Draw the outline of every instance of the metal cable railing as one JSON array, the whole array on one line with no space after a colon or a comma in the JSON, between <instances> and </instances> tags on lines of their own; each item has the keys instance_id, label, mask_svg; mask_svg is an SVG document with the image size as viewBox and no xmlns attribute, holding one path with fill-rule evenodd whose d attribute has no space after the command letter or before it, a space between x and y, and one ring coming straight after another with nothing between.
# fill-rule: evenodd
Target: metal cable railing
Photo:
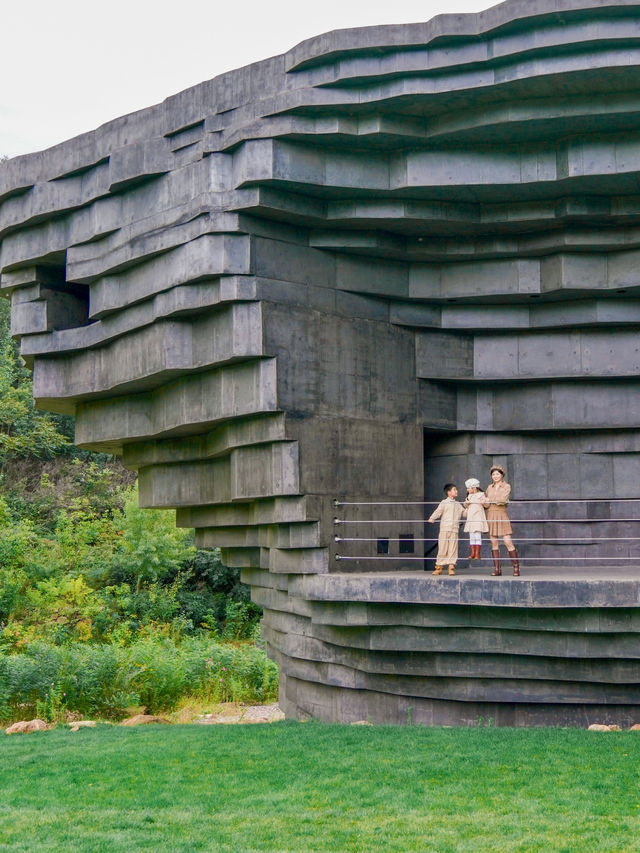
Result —
<instances>
[{"instance_id":1,"label":"metal cable railing","mask_svg":"<svg viewBox=\"0 0 640 853\"><path fill-rule=\"evenodd\" d=\"M518 560L523 563L589 564L593 563L640 564L640 498L518 500L508 502L509 523L520 526L512 533L513 543L519 550ZM431 535L416 535L415 531L401 535L393 535L397 526L408 527L428 524L427 512L420 518L415 517L420 513L412 512L410 518L371 517L376 508L399 508L436 507L441 501L350 501L336 499L333 504L338 513L334 518L334 541L337 547L336 561L410 562L435 561L435 548L439 537ZM516 534L521 525L555 525L559 527L576 524L586 525L594 532L584 536L584 530L577 531L580 535L572 536L561 530L556 534L530 535L536 531L523 531L523 537ZM598 555L560 553L554 556L531 552L555 546L566 549L570 543L585 550L592 545L598 548ZM611 531L612 535L602 535L597 528L603 525L638 524L638 535L631 535L629 530ZM628 512L620 516L611 515L611 505L625 505L630 508L632 504L638 504L638 516ZM576 506L568 518L555 514L553 507ZM460 547L468 542L463 529L465 518L460 521ZM543 506L549 510L547 517L535 517L535 510ZM373 543L384 544L383 553L371 553ZM416 554L412 548L419 543L427 547L424 554ZM589 510L589 506L601 506L601 512L595 518ZM354 509L367 514L367 518L349 517ZM362 536L348 532L354 528L364 528ZM389 553L391 544L399 546L399 554ZM376 535L366 535L371 526L377 526ZM489 540L488 533L483 533L484 542ZM630 552L638 544L638 554ZM462 555L458 560L465 562L467 558ZM582 507L586 510L584 515L579 514ZM517 517L524 510L524 517ZM397 514L389 511L386 516Z\"/></svg>"}]
</instances>

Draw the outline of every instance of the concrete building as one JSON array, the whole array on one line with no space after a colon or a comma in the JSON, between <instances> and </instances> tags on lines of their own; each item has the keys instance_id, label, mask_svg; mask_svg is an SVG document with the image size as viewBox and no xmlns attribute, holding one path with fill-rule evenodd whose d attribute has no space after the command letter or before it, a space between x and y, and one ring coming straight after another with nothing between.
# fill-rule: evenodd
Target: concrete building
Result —
<instances>
[{"instance_id":1,"label":"concrete building","mask_svg":"<svg viewBox=\"0 0 640 853\"><path fill-rule=\"evenodd\" d=\"M640 717L640 583L637 578L640 495L640 0L509 0L479 14L439 16L428 23L337 31L303 42L287 53L221 76L53 148L0 164L0 262L2 288L12 301L12 328L34 373L34 391L39 407L75 415L78 445L119 454L139 475L142 504L177 508L179 525L195 526L201 547L220 546L226 563L239 567L263 611L268 652L281 664L281 703L287 715L346 720L523 724L637 721ZM440 580L423 571L424 501L439 499L443 481L487 476L493 463L504 464L521 514L523 577L489 578L489 567Z\"/></svg>"}]
</instances>

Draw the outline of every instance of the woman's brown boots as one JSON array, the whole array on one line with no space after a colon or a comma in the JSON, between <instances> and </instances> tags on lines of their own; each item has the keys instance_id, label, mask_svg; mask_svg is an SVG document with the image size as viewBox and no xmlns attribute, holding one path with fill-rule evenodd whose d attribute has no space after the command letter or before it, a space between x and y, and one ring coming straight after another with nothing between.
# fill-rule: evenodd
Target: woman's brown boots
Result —
<instances>
[{"instance_id":1,"label":"woman's brown boots","mask_svg":"<svg viewBox=\"0 0 640 853\"><path fill-rule=\"evenodd\" d=\"M509 551L509 556L512 562L513 570L513 576L520 577L519 556L516 548ZM500 555L499 550L492 550L492 554L494 566L494 570L491 574L491 576L502 576L500 561Z\"/></svg>"},{"instance_id":2,"label":"woman's brown boots","mask_svg":"<svg viewBox=\"0 0 640 853\"><path fill-rule=\"evenodd\" d=\"M513 568L513 576L520 576L519 561L519 556L516 548L509 551L509 555L511 559Z\"/></svg>"},{"instance_id":3,"label":"woman's brown boots","mask_svg":"<svg viewBox=\"0 0 640 853\"><path fill-rule=\"evenodd\" d=\"M491 574L491 576L502 576L501 568L500 559L500 554L499 549L493 550L492 548L492 554L494 566L494 570Z\"/></svg>"}]
</instances>

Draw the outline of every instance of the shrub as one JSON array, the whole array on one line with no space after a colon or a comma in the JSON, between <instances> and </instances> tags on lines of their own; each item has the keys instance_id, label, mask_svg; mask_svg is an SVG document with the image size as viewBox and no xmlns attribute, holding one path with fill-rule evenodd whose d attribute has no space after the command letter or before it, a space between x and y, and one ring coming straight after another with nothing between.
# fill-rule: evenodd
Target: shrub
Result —
<instances>
[{"instance_id":1,"label":"shrub","mask_svg":"<svg viewBox=\"0 0 640 853\"><path fill-rule=\"evenodd\" d=\"M215 632L228 639L250 639L255 635L262 612L260 607L251 602L249 587L240 582L240 569L227 567L222 563L219 549L196 551L191 560L185 564L188 574L178 596L184 616L189 619L196 628L202 627Z\"/></svg>"},{"instance_id":2,"label":"shrub","mask_svg":"<svg viewBox=\"0 0 640 853\"><path fill-rule=\"evenodd\" d=\"M194 556L195 549L190 543L191 533L175 526L175 513L164 510L141 509L138 505L137 488L132 488L126 496L119 541L110 561L104 565L102 577L94 573L97 582L129 583L139 590L142 586L163 581L174 576L185 562Z\"/></svg>"},{"instance_id":3,"label":"shrub","mask_svg":"<svg viewBox=\"0 0 640 853\"><path fill-rule=\"evenodd\" d=\"M116 718L126 715L128 707L143 705L152 713L174 710L182 698L194 696L207 701L267 702L277 698L278 667L258 648L249 644L233 646L202 637L190 637L179 644L168 638L147 637L127 646L72 643L62 646L34 641L18 654L0 654L0 716L7 720L39 713L52 722L59 720L67 711L86 715Z\"/></svg>"},{"instance_id":4,"label":"shrub","mask_svg":"<svg viewBox=\"0 0 640 853\"><path fill-rule=\"evenodd\" d=\"M192 532L175 528L175 512L138 508L136 487L117 491L112 470L74 459L51 471L61 476L54 489L46 472L39 475L40 499L24 514L17 487L17 470L12 473L13 490L0 500L0 648L17 650L37 639L60 644L79 641L130 644L149 634L178 640L201 633L235 641L254 638L262 610L250 601L248 588L240 582L240 571L222 565L219 550L195 551ZM69 500L63 507L58 488L68 474ZM0 480L6 480L6 461Z\"/></svg>"}]
</instances>

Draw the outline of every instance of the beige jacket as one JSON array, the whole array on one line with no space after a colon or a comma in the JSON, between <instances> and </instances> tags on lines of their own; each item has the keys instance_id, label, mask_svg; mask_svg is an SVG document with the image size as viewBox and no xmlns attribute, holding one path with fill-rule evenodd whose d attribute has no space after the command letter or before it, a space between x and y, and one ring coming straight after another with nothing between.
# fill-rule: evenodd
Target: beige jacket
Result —
<instances>
[{"instance_id":1,"label":"beige jacket","mask_svg":"<svg viewBox=\"0 0 640 853\"><path fill-rule=\"evenodd\" d=\"M427 521L433 522L440 518L440 530L457 530L461 519L466 512L462 504L455 500L450 498L445 498L438 506Z\"/></svg>"},{"instance_id":2,"label":"beige jacket","mask_svg":"<svg viewBox=\"0 0 640 853\"><path fill-rule=\"evenodd\" d=\"M486 515L489 527L489 535L493 537L498 537L512 534L513 530L508 515L507 508L511 491L511 486L503 481L498 483L489 485L486 490L486 497L490 504L487 508Z\"/></svg>"},{"instance_id":3,"label":"beige jacket","mask_svg":"<svg viewBox=\"0 0 640 853\"><path fill-rule=\"evenodd\" d=\"M467 505L467 520L464 529L465 532L477 532L484 533L488 532L488 526L485 511L485 507L487 500L483 492L479 491L468 495L464 505Z\"/></svg>"},{"instance_id":4,"label":"beige jacket","mask_svg":"<svg viewBox=\"0 0 640 853\"><path fill-rule=\"evenodd\" d=\"M486 499L490 504L506 506L509 502L511 490L511 486L503 480L498 483L491 483L486 490Z\"/></svg>"}]
</instances>

